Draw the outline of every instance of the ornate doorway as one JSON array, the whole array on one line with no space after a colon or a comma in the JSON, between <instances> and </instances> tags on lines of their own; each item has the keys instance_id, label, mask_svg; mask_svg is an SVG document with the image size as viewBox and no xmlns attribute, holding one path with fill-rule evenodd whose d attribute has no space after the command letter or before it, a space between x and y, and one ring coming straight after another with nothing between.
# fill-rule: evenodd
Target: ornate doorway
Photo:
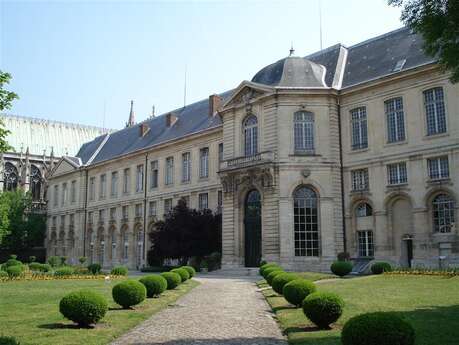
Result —
<instances>
[{"instance_id":1,"label":"ornate doorway","mask_svg":"<svg viewBox=\"0 0 459 345\"><path fill-rule=\"evenodd\" d=\"M258 267L261 259L261 202L260 193L256 190L250 190L246 197L244 212L244 221L245 243L245 267Z\"/></svg>"}]
</instances>

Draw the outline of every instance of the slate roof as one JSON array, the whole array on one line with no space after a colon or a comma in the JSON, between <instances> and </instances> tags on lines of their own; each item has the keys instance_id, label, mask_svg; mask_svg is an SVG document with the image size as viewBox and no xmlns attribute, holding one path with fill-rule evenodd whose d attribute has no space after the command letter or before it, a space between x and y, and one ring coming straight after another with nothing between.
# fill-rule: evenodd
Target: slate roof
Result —
<instances>
[{"instance_id":1,"label":"slate roof","mask_svg":"<svg viewBox=\"0 0 459 345\"><path fill-rule=\"evenodd\" d=\"M343 89L395 73L394 68L398 61L406 59L401 71L432 63L437 59L428 56L422 51L423 39L418 35L413 33L407 28L402 28L349 47L338 44L304 57L312 63L306 66L322 65L327 69L324 78L326 86L330 87L338 85ZM150 130L143 138L139 134L139 124L111 133L105 143L106 135L102 135L82 146L76 156L82 159L83 164L91 164L101 162L172 140L192 134L221 126L221 120L219 116L209 117L208 112L209 103L206 99L170 112L178 117L178 121L171 127L166 126L165 114L142 122L148 124ZM279 85L282 81L285 66L293 66L286 63L287 57L265 67L255 74L252 81L261 84L273 86ZM220 94L224 102L230 98L234 89ZM342 84L336 82L336 76L342 74L339 66L344 67ZM344 60L343 51L347 53L347 60ZM286 79L297 82L295 78Z\"/></svg>"}]
</instances>

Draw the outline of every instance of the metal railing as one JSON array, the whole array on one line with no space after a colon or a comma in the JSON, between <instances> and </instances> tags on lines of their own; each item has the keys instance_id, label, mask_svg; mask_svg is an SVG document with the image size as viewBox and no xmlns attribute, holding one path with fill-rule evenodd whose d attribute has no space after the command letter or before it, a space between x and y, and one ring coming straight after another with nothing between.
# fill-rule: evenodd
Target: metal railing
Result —
<instances>
[{"instance_id":1,"label":"metal railing","mask_svg":"<svg viewBox=\"0 0 459 345\"><path fill-rule=\"evenodd\" d=\"M274 159L274 153L271 151L264 151L266 152L261 152L254 155L248 156L243 156L234 158L220 162L220 170L238 169L239 168L249 167L258 164L268 162L272 162Z\"/></svg>"}]
</instances>

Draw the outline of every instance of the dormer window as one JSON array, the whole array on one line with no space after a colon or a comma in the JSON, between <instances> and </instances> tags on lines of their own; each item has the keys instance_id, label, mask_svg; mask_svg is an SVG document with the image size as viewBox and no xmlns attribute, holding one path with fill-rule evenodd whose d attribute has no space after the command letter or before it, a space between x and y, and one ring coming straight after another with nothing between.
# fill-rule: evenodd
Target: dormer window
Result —
<instances>
[{"instance_id":1,"label":"dormer window","mask_svg":"<svg viewBox=\"0 0 459 345\"><path fill-rule=\"evenodd\" d=\"M243 125L244 131L244 148L245 156L252 156L258 154L258 122L256 116L250 114L244 121Z\"/></svg>"},{"instance_id":2,"label":"dormer window","mask_svg":"<svg viewBox=\"0 0 459 345\"><path fill-rule=\"evenodd\" d=\"M299 111L294 114L294 144L296 153L314 153L314 117L313 113L305 111Z\"/></svg>"}]
</instances>

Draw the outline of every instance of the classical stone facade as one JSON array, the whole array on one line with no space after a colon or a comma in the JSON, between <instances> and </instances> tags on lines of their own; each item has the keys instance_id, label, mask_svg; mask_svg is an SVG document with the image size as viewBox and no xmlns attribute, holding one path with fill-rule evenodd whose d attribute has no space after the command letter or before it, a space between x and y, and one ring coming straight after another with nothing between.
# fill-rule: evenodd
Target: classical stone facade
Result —
<instances>
[{"instance_id":1,"label":"classical stone facade","mask_svg":"<svg viewBox=\"0 0 459 345\"><path fill-rule=\"evenodd\" d=\"M338 44L304 58L291 55L264 68L249 81L244 81L235 89L148 120L135 124L132 110L126 129L99 137L82 146L76 157L63 157L54 170L50 182L48 225L48 254L66 255L76 262L77 256L85 256L107 267L123 263L134 269L145 265L149 231L153 223L184 197L191 207L221 210L223 217L222 254L224 267L257 266L261 260L276 261L290 269L326 270L339 253L347 251L355 261L356 270L362 270L373 259L390 261L399 266L446 266L459 264L459 238L455 223L457 212L459 153L459 88L448 81L448 75L440 70L435 60L423 54L421 38L406 29L401 29L351 47Z\"/></svg>"}]
</instances>

